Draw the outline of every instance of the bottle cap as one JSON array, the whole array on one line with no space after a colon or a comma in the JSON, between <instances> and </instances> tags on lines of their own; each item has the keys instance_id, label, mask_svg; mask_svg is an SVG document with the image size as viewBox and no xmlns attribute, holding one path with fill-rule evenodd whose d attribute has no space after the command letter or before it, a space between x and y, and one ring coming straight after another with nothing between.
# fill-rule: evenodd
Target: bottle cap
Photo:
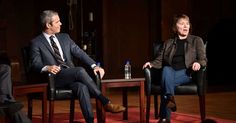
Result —
<instances>
[{"instance_id":1,"label":"bottle cap","mask_svg":"<svg viewBox=\"0 0 236 123\"><path fill-rule=\"evenodd\" d=\"M125 63L127 64L130 64L130 61L128 60L127 59Z\"/></svg>"}]
</instances>

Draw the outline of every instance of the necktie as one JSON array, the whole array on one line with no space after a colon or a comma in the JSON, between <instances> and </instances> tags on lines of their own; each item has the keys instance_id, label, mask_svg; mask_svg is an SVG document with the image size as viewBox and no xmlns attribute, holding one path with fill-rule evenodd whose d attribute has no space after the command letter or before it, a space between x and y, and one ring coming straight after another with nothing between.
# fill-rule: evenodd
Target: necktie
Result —
<instances>
[{"instance_id":1,"label":"necktie","mask_svg":"<svg viewBox=\"0 0 236 123\"><path fill-rule=\"evenodd\" d=\"M61 65L65 64L63 60L62 59L61 55L59 51L59 49L56 44L54 40L53 41L54 36L50 36L49 38L51 42L52 47L54 51L54 55L59 65Z\"/></svg>"}]
</instances>

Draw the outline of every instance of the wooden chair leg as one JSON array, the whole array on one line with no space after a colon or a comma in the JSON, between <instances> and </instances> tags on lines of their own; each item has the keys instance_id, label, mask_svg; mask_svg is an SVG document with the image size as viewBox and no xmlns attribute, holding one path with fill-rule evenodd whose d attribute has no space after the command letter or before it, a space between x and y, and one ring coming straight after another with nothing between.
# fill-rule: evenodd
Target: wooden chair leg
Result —
<instances>
[{"instance_id":1,"label":"wooden chair leg","mask_svg":"<svg viewBox=\"0 0 236 123\"><path fill-rule=\"evenodd\" d=\"M54 102L55 101L51 100L49 102L49 123L53 123L54 115Z\"/></svg>"},{"instance_id":2,"label":"wooden chair leg","mask_svg":"<svg viewBox=\"0 0 236 123\"><path fill-rule=\"evenodd\" d=\"M150 104L151 96L149 95L147 95L146 100L146 123L149 123L150 115Z\"/></svg>"},{"instance_id":3,"label":"wooden chair leg","mask_svg":"<svg viewBox=\"0 0 236 123\"><path fill-rule=\"evenodd\" d=\"M31 96L27 96L28 100L28 116L32 121L32 112L33 104L33 100L29 97Z\"/></svg>"},{"instance_id":4,"label":"wooden chair leg","mask_svg":"<svg viewBox=\"0 0 236 123\"><path fill-rule=\"evenodd\" d=\"M158 95L154 95L154 113L155 119L158 119L159 118L158 109Z\"/></svg>"},{"instance_id":5,"label":"wooden chair leg","mask_svg":"<svg viewBox=\"0 0 236 123\"><path fill-rule=\"evenodd\" d=\"M105 123L106 122L105 117L106 119L106 113L104 109L103 108L101 101L100 101L96 99L96 109L97 119L97 123Z\"/></svg>"},{"instance_id":6,"label":"wooden chair leg","mask_svg":"<svg viewBox=\"0 0 236 123\"><path fill-rule=\"evenodd\" d=\"M205 119L206 116L205 111L205 95L200 95L199 98L200 112L201 118L201 122L203 123Z\"/></svg>"},{"instance_id":7,"label":"wooden chair leg","mask_svg":"<svg viewBox=\"0 0 236 123\"><path fill-rule=\"evenodd\" d=\"M75 99L71 99L70 102L70 110L69 119L69 123L73 123L74 121L74 115L75 103Z\"/></svg>"}]
</instances>

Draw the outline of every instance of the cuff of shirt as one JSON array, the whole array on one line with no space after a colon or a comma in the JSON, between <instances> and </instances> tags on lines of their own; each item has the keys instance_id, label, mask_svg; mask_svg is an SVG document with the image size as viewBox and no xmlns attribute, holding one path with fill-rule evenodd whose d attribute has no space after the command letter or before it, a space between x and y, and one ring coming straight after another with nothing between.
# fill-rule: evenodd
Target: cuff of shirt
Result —
<instances>
[{"instance_id":1,"label":"cuff of shirt","mask_svg":"<svg viewBox=\"0 0 236 123\"><path fill-rule=\"evenodd\" d=\"M93 70L96 66L96 64L92 64L91 67Z\"/></svg>"},{"instance_id":2,"label":"cuff of shirt","mask_svg":"<svg viewBox=\"0 0 236 123\"><path fill-rule=\"evenodd\" d=\"M42 72L47 72L48 70L47 66L44 66L41 71Z\"/></svg>"}]
</instances>

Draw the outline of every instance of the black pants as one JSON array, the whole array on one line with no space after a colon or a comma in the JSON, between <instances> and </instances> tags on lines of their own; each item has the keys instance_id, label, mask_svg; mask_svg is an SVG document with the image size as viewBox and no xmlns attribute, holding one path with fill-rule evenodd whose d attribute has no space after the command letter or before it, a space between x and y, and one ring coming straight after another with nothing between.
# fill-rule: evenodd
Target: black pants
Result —
<instances>
[{"instance_id":1,"label":"black pants","mask_svg":"<svg viewBox=\"0 0 236 123\"><path fill-rule=\"evenodd\" d=\"M13 96L12 95L12 89L11 72L11 67L9 65L5 64L0 64L0 103L3 103L5 101L9 101L14 102L15 100ZM0 108L0 115L8 117L12 123L31 123L31 120L23 113L25 112L19 111L13 114L8 114L4 111L5 110Z\"/></svg>"},{"instance_id":2,"label":"black pants","mask_svg":"<svg viewBox=\"0 0 236 123\"><path fill-rule=\"evenodd\" d=\"M95 96L95 98L100 99L103 104L109 103L108 102L109 100L103 96L102 96L103 98L102 99L100 98L102 94L101 93L93 79L90 76L83 67L77 67L73 68L69 68L63 69L57 74L55 79L56 87L62 88L63 87L68 87L73 90L74 94L78 97L80 104L81 109L84 117L87 123L93 123L94 116L93 113L93 109L91 104L90 95L91 94Z\"/></svg>"},{"instance_id":3,"label":"black pants","mask_svg":"<svg viewBox=\"0 0 236 123\"><path fill-rule=\"evenodd\" d=\"M0 109L0 115L8 118L11 122L12 123L31 123L31 121L24 112L20 111L17 112L13 114L8 114L2 109Z\"/></svg>"}]
</instances>

